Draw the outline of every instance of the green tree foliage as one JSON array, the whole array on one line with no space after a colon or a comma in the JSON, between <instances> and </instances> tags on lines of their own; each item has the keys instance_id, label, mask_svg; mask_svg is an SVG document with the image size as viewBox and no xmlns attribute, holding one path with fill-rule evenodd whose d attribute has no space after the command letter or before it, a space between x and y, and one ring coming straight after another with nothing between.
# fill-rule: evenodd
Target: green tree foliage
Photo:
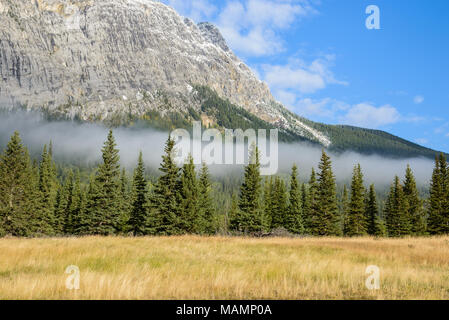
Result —
<instances>
[{"instance_id":1,"label":"green tree foliage","mask_svg":"<svg viewBox=\"0 0 449 320\"><path fill-rule=\"evenodd\" d=\"M309 181L309 189L307 193L307 196L304 202L304 208L303 208L305 220L305 228L307 233L314 236L320 235L321 222L319 196L319 186L316 177L316 173L313 167Z\"/></svg>"},{"instance_id":2,"label":"green tree foliage","mask_svg":"<svg viewBox=\"0 0 449 320\"><path fill-rule=\"evenodd\" d=\"M276 176L273 186L271 204L272 202L272 222L271 227L272 229L283 228L288 229L287 224L288 226L288 203L287 192L285 182L280 178Z\"/></svg>"},{"instance_id":3,"label":"green tree foliage","mask_svg":"<svg viewBox=\"0 0 449 320\"><path fill-rule=\"evenodd\" d=\"M215 209L211 195L212 189L212 185L210 175L207 166L203 163L201 170L199 180L198 195L199 199L198 206L197 229L193 228L197 233L210 235L215 233L216 229L214 223Z\"/></svg>"},{"instance_id":4,"label":"green tree foliage","mask_svg":"<svg viewBox=\"0 0 449 320\"><path fill-rule=\"evenodd\" d=\"M80 231L82 221L81 221L84 214L85 200L85 194L81 187L80 175L79 171L76 171L73 181L73 186L70 190L67 207L66 218L64 225L64 234L78 234Z\"/></svg>"},{"instance_id":5,"label":"green tree foliage","mask_svg":"<svg viewBox=\"0 0 449 320\"><path fill-rule=\"evenodd\" d=\"M391 187L390 193L387 200L385 212L388 235L392 237L399 237L409 235L411 231L410 220L408 215L409 209L408 203L404 194L402 185L401 185L399 177L396 176L394 182Z\"/></svg>"},{"instance_id":6,"label":"green tree foliage","mask_svg":"<svg viewBox=\"0 0 449 320\"><path fill-rule=\"evenodd\" d=\"M165 153L162 157L162 162L159 169L162 173L155 185L151 200L151 210L149 220L149 233L155 235L174 235L180 233L179 224L178 196L177 195L179 184L179 169L174 161L175 143L173 139L169 137L164 148Z\"/></svg>"},{"instance_id":7,"label":"green tree foliage","mask_svg":"<svg viewBox=\"0 0 449 320\"><path fill-rule=\"evenodd\" d=\"M259 232L263 230L263 224L261 202L262 189L261 184L260 170L259 153L257 147L251 145L249 164L245 167L244 180L240 190L240 195L237 214L231 224L235 229L237 231L249 233Z\"/></svg>"},{"instance_id":8,"label":"green tree foliage","mask_svg":"<svg viewBox=\"0 0 449 320\"><path fill-rule=\"evenodd\" d=\"M379 211L378 206L376 193L374 185L372 184L369 189L366 204L365 214L367 219L367 231L369 235L380 237L386 236L386 228L385 224L379 215Z\"/></svg>"},{"instance_id":9,"label":"green tree foliage","mask_svg":"<svg viewBox=\"0 0 449 320\"><path fill-rule=\"evenodd\" d=\"M56 220L54 215L58 186L55 169L55 166L53 162L51 152L47 152L47 146L44 146L42 157L39 169L39 190L41 198L39 202L41 206L37 211L39 216L36 220L35 231L37 234L50 235L54 234L59 227L59 221Z\"/></svg>"},{"instance_id":10,"label":"green tree foliage","mask_svg":"<svg viewBox=\"0 0 449 320\"><path fill-rule=\"evenodd\" d=\"M292 233L297 234L303 234L304 232L303 214L302 199L300 187L298 179L298 170L295 164L292 169L290 181L289 204L287 212L286 224L286 228Z\"/></svg>"},{"instance_id":11,"label":"green tree foliage","mask_svg":"<svg viewBox=\"0 0 449 320\"><path fill-rule=\"evenodd\" d=\"M145 170L141 153L130 185L125 170L120 170L118 153L112 133L110 132L102 150L103 160L96 170L56 165L52 157L52 145L44 147L40 160L31 160L17 133L13 135L0 157L0 236L107 235L131 233L135 235L175 235L185 233L209 235L218 232L225 235L230 230L256 235L278 228L283 228L292 233L320 236L339 236L343 230L346 235L357 236L363 235L400 237L408 235L449 234L449 169L444 155L437 156L425 211L412 170L408 166L403 183L396 177L384 206L384 215L380 216L377 197L373 184L366 192L363 186L363 176L359 165L355 167L351 185L350 198L345 185L337 207L336 186L330 159L324 151L319 164L318 178L313 168L308 184L299 185L297 167L293 166L289 183L285 183L283 176L268 177L262 187L258 149L254 145L250 149L250 162L245 168L243 182L238 178L226 177L226 184L213 183L207 167L204 163L198 175L195 170L195 166L192 158L179 169L174 160L175 145L171 137L167 141L160 168L161 174L154 185L145 179ZM239 197L235 197L236 191L234 187L241 184Z\"/></svg>"},{"instance_id":12,"label":"green tree foliage","mask_svg":"<svg viewBox=\"0 0 449 320\"><path fill-rule=\"evenodd\" d=\"M102 150L103 163L99 166L98 171L91 185L88 196L87 216L89 214L89 223L87 232L90 234L103 235L111 235L117 232L119 227L120 209L119 187L120 185L120 170L118 150L111 130L108 135L107 139Z\"/></svg>"},{"instance_id":13,"label":"green tree foliage","mask_svg":"<svg viewBox=\"0 0 449 320\"><path fill-rule=\"evenodd\" d=\"M323 150L321 160L319 164L318 182L317 203L317 212L319 224L318 225L316 231L318 235L327 236L337 236L342 234L341 230L339 227L338 207L336 195L336 184L331 165L331 161L328 155Z\"/></svg>"},{"instance_id":14,"label":"green tree foliage","mask_svg":"<svg viewBox=\"0 0 449 320\"><path fill-rule=\"evenodd\" d=\"M264 231L270 231L271 229L272 224L273 208L274 199L273 198L273 187L274 189L273 177L270 177L265 179L264 187L263 200L263 208L264 212L263 217L263 227Z\"/></svg>"},{"instance_id":15,"label":"green tree foliage","mask_svg":"<svg viewBox=\"0 0 449 320\"><path fill-rule=\"evenodd\" d=\"M130 218L129 221L129 229L133 234L135 236L141 236L146 234L147 230L148 212L147 183L145 179L145 169L143 159L142 152L140 152L137 166L134 172L133 181L133 195Z\"/></svg>"},{"instance_id":16,"label":"green tree foliage","mask_svg":"<svg viewBox=\"0 0 449 320\"><path fill-rule=\"evenodd\" d=\"M119 202L120 206L119 208L120 212L118 224L117 229L120 233L125 234L131 232L129 222L131 218L131 212L132 206L134 199L132 193L133 190L130 190L128 177L125 169L123 167L120 179L119 194Z\"/></svg>"},{"instance_id":17,"label":"green tree foliage","mask_svg":"<svg viewBox=\"0 0 449 320\"><path fill-rule=\"evenodd\" d=\"M341 198L341 224L343 231L343 232L346 236L348 225L349 227L349 214L348 216L349 208L349 201L350 203L349 193L346 185L345 183L343 190L343 192Z\"/></svg>"},{"instance_id":18,"label":"green tree foliage","mask_svg":"<svg viewBox=\"0 0 449 320\"><path fill-rule=\"evenodd\" d=\"M435 167L433 171L432 178L430 186L430 191L428 219L428 231L431 235L435 235L442 234L442 224L443 220L442 211L443 204L442 197L443 199L442 184L442 177L440 169L440 163L438 157L436 157L435 162Z\"/></svg>"},{"instance_id":19,"label":"green tree foliage","mask_svg":"<svg viewBox=\"0 0 449 320\"><path fill-rule=\"evenodd\" d=\"M420 199L414 175L409 165L408 164L406 172L403 190L404 191L404 195L408 204L408 217L410 218L411 230L412 234L417 235L426 235L426 221L425 212L423 206L423 201Z\"/></svg>"},{"instance_id":20,"label":"green tree foliage","mask_svg":"<svg viewBox=\"0 0 449 320\"><path fill-rule=\"evenodd\" d=\"M70 224L68 215L70 206L71 206L73 186L73 173L74 172L70 171L68 176L66 179L65 183L60 186L57 193L55 209L55 214L54 212L55 219L54 230L56 234L64 234L66 229L66 224Z\"/></svg>"},{"instance_id":21,"label":"green tree foliage","mask_svg":"<svg viewBox=\"0 0 449 320\"><path fill-rule=\"evenodd\" d=\"M27 236L31 235L33 231L31 226L36 220L32 213L36 211L38 196L37 192L38 188L36 174L31 165L27 149L23 146L18 132L15 132L11 138L3 154L0 159L0 233L16 236Z\"/></svg>"},{"instance_id":22,"label":"green tree foliage","mask_svg":"<svg viewBox=\"0 0 449 320\"><path fill-rule=\"evenodd\" d=\"M430 188L430 193L428 214L427 231L432 235L449 234L449 170L445 155L441 154L435 160L435 166L432 177Z\"/></svg>"},{"instance_id":23,"label":"green tree foliage","mask_svg":"<svg viewBox=\"0 0 449 320\"><path fill-rule=\"evenodd\" d=\"M180 189L179 193L180 199L179 198L180 205L179 228L185 233L192 233L199 232L203 226L199 226L200 218L199 210L202 208L199 205L199 185L197 179L193 157L190 154L187 161L182 168L180 180Z\"/></svg>"},{"instance_id":24,"label":"green tree foliage","mask_svg":"<svg viewBox=\"0 0 449 320\"><path fill-rule=\"evenodd\" d=\"M348 213L347 224L345 227L345 234L350 237L357 236L362 236L367 234L367 222L365 214L365 206L364 202L365 198L365 189L363 183L363 176L360 165L358 165L353 169L353 174L351 186L351 196L349 204Z\"/></svg>"}]
</instances>

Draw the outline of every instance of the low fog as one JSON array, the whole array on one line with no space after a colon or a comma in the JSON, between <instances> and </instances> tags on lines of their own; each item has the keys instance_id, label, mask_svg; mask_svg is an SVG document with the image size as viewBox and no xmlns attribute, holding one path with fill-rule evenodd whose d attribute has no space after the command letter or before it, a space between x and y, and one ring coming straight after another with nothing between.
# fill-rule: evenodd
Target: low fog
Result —
<instances>
[{"instance_id":1,"label":"low fog","mask_svg":"<svg viewBox=\"0 0 449 320\"><path fill-rule=\"evenodd\" d=\"M40 114L21 112L8 113L4 112L0 114L0 144L3 148L15 130L19 131L24 142L34 155L38 154L43 146L51 140L53 145L53 152L56 160L69 160L84 164L92 164L98 162L101 158L101 148L105 140L109 129L99 124L81 123L66 121L45 121ZM366 183L374 183L378 186L390 185L395 175L399 175L402 180L407 164L410 164L420 185L428 185L433 167L433 161L425 158L416 158L397 160L374 155L369 156L351 152L336 155L330 151L334 172L339 182L346 182L350 179L354 165L361 163ZM148 129L118 128L113 131L119 148L122 165L131 168L135 166L139 151L142 151L146 165L156 169L159 165L168 133ZM288 172L294 162L299 166L301 179L308 179L312 167L317 167L321 154L321 149L307 144L297 143L293 144L279 144L279 171ZM231 170L241 170L241 166L215 166L212 170L212 174L219 175L227 174Z\"/></svg>"}]
</instances>

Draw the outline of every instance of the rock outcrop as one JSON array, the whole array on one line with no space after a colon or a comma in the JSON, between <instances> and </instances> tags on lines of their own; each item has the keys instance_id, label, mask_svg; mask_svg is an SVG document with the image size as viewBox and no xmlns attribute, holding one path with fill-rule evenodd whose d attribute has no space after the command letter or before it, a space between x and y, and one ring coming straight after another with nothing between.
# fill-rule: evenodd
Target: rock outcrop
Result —
<instances>
[{"instance_id":1,"label":"rock outcrop","mask_svg":"<svg viewBox=\"0 0 449 320\"><path fill-rule=\"evenodd\" d=\"M25 107L29 109L41 108L52 114L75 117L85 120L104 120L125 114L140 116L151 110L166 111L185 111L189 108L200 108L199 103L195 97L194 85L205 85L216 91L218 95L247 110L267 122L292 129L326 145L331 144L326 136L290 117L284 108L274 100L267 85L256 77L249 67L234 55L216 27L209 23L196 24L160 2L149 0L0 0L0 107Z\"/></svg>"}]
</instances>

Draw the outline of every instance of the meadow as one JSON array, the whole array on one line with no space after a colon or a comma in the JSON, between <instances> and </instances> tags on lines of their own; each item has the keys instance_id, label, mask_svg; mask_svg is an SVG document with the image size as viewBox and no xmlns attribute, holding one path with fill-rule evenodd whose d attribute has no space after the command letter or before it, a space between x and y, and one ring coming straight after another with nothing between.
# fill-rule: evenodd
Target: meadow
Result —
<instances>
[{"instance_id":1,"label":"meadow","mask_svg":"<svg viewBox=\"0 0 449 320\"><path fill-rule=\"evenodd\" d=\"M25 239L13 238L0 239L0 299L449 299L449 237L390 239L358 238L352 239L330 238L241 238L183 236L179 237L154 237L132 238L110 237L60 238ZM380 269L380 290L368 290L365 283L368 276L365 272L368 265L377 265ZM80 271L80 290L69 290L66 286L66 268L70 265L76 265Z\"/></svg>"}]
</instances>

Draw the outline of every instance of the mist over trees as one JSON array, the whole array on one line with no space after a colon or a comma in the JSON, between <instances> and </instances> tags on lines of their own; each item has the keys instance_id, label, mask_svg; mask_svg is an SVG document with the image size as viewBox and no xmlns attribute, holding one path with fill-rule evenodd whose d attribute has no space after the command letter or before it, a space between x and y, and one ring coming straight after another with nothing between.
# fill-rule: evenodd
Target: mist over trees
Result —
<instances>
[{"instance_id":1,"label":"mist over trees","mask_svg":"<svg viewBox=\"0 0 449 320\"><path fill-rule=\"evenodd\" d=\"M422 199L418 191L414 174L410 165L406 169L404 179L393 177L386 201L380 201L373 184L366 187L362 168L359 164L354 167L350 186L337 186L331 159L323 149L317 169L312 168L309 181L301 182L299 178L300 167L294 164L289 177L275 176L262 178L260 171L259 151L254 145L250 150L249 164L244 168L243 181L237 194L223 186L218 191L205 164L197 169L191 156L180 168L174 160L175 142L171 137L167 139L159 169L160 176L148 176L141 151L131 177L121 166L119 153L113 133L110 130L103 146L101 163L87 174L78 167L54 163L52 142L44 146L39 160L32 160L18 133L14 133L0 158L0 236L37 237L41 236L126 235L130 236L195 234L202 235L227 234L261 236L274 234L310 236L388 236L392 237L438 235L449 234L449 171L446 159L442 154L436 157L428 199ZM232 199L223 211L218 210L223 204L223 193Z\"/></svg>"}]
</instances>

